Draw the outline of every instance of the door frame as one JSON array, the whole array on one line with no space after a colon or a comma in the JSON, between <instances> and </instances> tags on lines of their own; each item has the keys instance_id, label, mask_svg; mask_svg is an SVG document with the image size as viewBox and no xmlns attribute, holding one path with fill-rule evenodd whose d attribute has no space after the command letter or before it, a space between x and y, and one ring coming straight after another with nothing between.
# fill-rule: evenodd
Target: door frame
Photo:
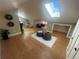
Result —
<instances>
[{"instance_id":1,"label":"door frame","mask_svg":"<svg viewBox=\"0 0 79 59\"><path fill-rule=\"evenodd\" d=\"M51 32L52 34L55 26L55 25L64 26L68 26L69 27L66 37L69 38L70 38L69 34L71 30L72 26L73 25L67 24L57 23L53 23L52 26Z\"/></svg>"}]
</instances>

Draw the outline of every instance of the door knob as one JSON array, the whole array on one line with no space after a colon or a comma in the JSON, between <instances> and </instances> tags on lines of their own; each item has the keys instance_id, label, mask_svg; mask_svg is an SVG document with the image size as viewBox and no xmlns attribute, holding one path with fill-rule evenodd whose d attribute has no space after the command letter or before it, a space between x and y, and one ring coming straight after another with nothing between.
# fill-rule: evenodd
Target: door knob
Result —
<instances>
[{"instance_id":1,"label":"door knob","mask_svg":"<svg viewBox=\"0 0 79 59\"><path fill-rule=\"evenodd\" d=\"M77 48L73 48L75 49L76 52L77 50Z\"/></svg>"}]
</instances>

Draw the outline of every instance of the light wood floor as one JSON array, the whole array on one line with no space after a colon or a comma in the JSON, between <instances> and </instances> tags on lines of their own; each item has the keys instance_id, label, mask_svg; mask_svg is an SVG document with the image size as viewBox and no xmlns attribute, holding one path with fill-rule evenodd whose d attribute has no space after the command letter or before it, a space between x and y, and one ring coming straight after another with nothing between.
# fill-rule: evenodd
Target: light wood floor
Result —
<instances>
[{"instance_id":1,"label":"light wood floor","mask_svg":"<svg viewBox=\"0 0 79 59\"><path fill-rule=\"evenodd\" d=\"M55 31L52 35L57 37L57 41L56 42L52 48L48 48L48 47L40 43L32 38L31 39L31 34L37 31L36 29L28 28L30 29L25 29L25 34L23 35L18 35L14 37L12 37L9 39L5 41L2 40L2 44L1 42L2 46L1 55L1 59L66 59L66 48L68 44L69 40L69 39L66 38L64 33L56 32Z\"/></svg>"}]
</instances>

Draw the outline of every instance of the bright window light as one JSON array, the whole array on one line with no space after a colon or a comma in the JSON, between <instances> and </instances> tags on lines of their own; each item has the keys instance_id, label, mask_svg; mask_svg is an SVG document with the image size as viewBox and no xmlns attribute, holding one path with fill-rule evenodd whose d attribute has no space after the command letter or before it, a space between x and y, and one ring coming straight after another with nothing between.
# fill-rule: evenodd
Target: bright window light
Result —
<instances>
[{"instance_id":1,"label":"bright window light","mask_svg":"<svg viewBox=\"0 0 79 59\"><path fill-rule=\"evenodd\" d=\"M20 13L18 13L18 17L20 17L24 18L24 16Z\"/></svg>"},{"instance_id":2,"label":"bright window light","mask_svg":"<svg viewBox=\"0 0 79 59\"><path fill-rule=\"evenodd\" d=\"M51 3L45 4L45 7L49 13L51 17L60 17L60 13L58 1L54 1Z\"/></svg>"}]
</instances>

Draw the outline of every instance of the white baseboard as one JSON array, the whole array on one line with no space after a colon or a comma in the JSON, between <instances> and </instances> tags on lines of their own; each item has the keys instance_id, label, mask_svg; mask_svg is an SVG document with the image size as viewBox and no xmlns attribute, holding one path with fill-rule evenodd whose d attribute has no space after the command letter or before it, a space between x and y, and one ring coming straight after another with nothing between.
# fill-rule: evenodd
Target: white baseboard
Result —
<instances>
[{"instance_id":1,"label":"white baseboard","mask_svg":"<svg viewBox=\"0 0 79 59\"><path fill-rule=\"evenodd\" d=\"M66 59L70 59L68 57L67 47L66 50Z\"/></svg>"},{"instance_id":2,"label":"white baseboard","mask_svg":"<svg viewBox=\"0 0 79 59\"><path fill-rule=\"evenodd\" d=\"M66 59L68 59L67 57Z\"/></svg>"},{"instance_id":3,"label":"white baseboard","mask_svg":"<svg viewBox=\"0 0 79 59\"><path fill-rule=\"evenodd\" d=\"M16 36L16 35L20 35L21 33L22 32L17 32L19 33L10 34L9 37Z\"/></svg>"}]
</instances>

